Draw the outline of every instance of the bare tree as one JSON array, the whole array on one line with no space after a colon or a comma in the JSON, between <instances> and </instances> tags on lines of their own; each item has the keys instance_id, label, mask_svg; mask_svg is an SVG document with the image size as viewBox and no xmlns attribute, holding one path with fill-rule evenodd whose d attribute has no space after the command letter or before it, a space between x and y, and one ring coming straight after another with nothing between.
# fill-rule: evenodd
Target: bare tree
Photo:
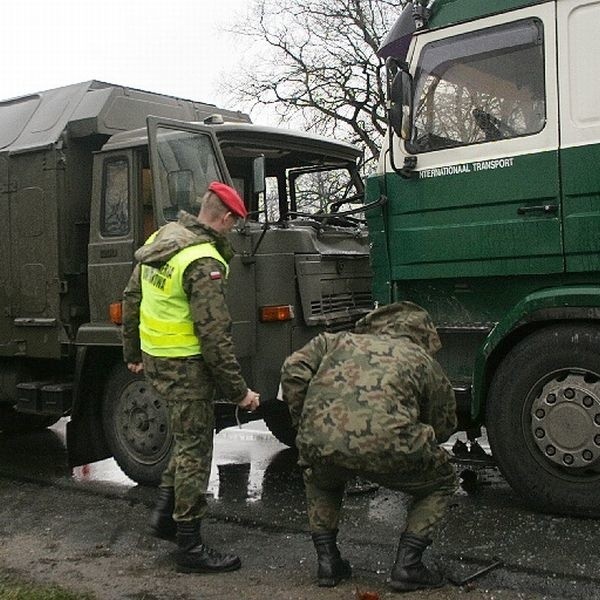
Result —
<instances>
[{"instance_id":1,"label":"bare tree","mask_svg":"<svg viewBox=\"0 0 600 600\"><path fill-rule=\"evenodd\" d=\"M375 55L381 41L401 11L405 1L400 0L254 0L252 15L233 30L253 43L253 58L227 86L233 98L253 108L260 105L273 107L284 123L293 120L312 131L363 145L373 159L377 157L385 129L384 93L385 87L384 62Z\"/></svg>"}]
</instances>

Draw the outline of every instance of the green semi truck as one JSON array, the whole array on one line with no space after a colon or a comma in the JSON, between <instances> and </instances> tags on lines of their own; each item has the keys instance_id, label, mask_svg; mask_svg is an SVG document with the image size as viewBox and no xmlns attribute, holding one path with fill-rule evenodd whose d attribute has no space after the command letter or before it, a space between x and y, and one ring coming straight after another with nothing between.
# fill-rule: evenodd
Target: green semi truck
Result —
<instances>
[{"instance_id":1,"label":"green semi truck","mask_svg":"<svg viewBox=\"0 0 600 600\"><path fill-rule=\"evenodd\" d=\"M236 187L244 199L251 216L230 236L237 256L232 260L228 297L237 354L248 383L266 401L277 396L280 367L285 357L319 331L348 327L372 307L371 277L366 227L357 216L364 198L358 165L361 153L356 147L317 136L250 124L248 115L202 103L95 81L89 81L0 102L0 429L4 435L43 428L66 416L69 459L73 466L113 456L127 475L139 483L157 483L168 458L172 438L165 406L142 378L131 375L122 361L119 302L133 266L133 253L153 230L176 217L180 208L196 214L209 181L220 180ZM250 419L248 413L235 414L233 405L216 402L217 429ZM276 408L263 415L274 433L290 444L289 430Z\"/></svg>"},{"instance_id":2,"label":"green semi truck","mask_svg":"<svg viewBox=\"0 0 600 600\"><path fill-rule=\"evenodd\" d=\"M485 426L493 456L512 488L536 509L597 516L600 491L600 167L600 84L596 61L600 55L600 3L596 0L415 0L407 5L378 52L387 61L389 126L377 173L367 180L367 201L386 196L386 206L367 213L373 245L374 296L381 303L409 299L427 308L439 328L443 343L440 359L455 384L462 428L475 441Z\"/></svg>"}]
</instances>

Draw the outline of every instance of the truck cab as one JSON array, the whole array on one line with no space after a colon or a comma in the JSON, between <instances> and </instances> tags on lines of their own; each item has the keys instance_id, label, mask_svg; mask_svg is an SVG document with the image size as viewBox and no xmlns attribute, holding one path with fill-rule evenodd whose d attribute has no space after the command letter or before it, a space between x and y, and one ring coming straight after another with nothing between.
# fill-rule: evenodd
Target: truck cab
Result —
<instances>
[{"instance_id":1,"label":"truck cab","mask_svg":"<svg viewBox=\"0 0 600 600\"><path fill-rule=\"evenodd\" d=\"M368 213L372 237L375 298L381 302L409 299L429 310L444 342L439 358L454 382L461 426L473 443L485 426L495 461L518 494L537 509L580 514L596 514L600 485L600 338L598 274L600 270L598 237L600 180L595 165L600 146L600 88L590 60L600 51L600 43L594 25L600 16L600 2L589 0L515 0L503 1L436 0L410 2L379 49L388 66L388 130L377 174L367 181L367 198L386 195L389 203L377 213Z\"/></svg>"},{"instance_id":2,"label":"truck cab","mask_svg":"<svg viewBox=\"0 0 600 600\"><path fill-rule=\"evenodd\" d=\"M372 306L366 229L355 216L343 214L363 196L362 184L357 168L358 150L349 145L313 136L243 123L226 123L219 119L208 119L209 125L149 117L148 128L114 135L95 156L89 252L90 323L80 326L76 342L81 347L95 348L100 329L114 347L120 347L120 330L109 321L110 307L119 302L132 267L132 253L156 228L177 218L180 209L197 215L201 198L212 180L224 181L236 188L251 214L230 236L236 254L230 266L227 297L233 324L232 332L237 356L248 385L262 395L264 406L259 413L282 442L293 444L293 431L286 427L285 413L275 405L283 359L321 330L349 327ZM158 466L153 475L159 472L170 442L165 408L142 378L129 375L120 363L107 378L111 399L104 398L104 429L116 459L138 482L145 477L138 465L152 456ZM251 414L237 412L232 404L216 402L217 430L252 418Z\"/></svg>"}]
</instances>

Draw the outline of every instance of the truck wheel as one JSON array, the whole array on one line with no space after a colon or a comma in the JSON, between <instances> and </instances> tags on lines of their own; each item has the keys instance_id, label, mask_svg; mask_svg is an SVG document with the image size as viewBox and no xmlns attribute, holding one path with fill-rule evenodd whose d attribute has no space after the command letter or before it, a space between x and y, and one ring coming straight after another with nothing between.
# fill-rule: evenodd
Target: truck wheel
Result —
<instances>
[{"instance_id":1,"label":"truck wheel","mask_svg":"<svg viewBox=\"0 0 600 600\"><path fill-rule=\"evenodd\" d=\"M600 328L579 324L565 324L542 329L521 341L504 359L493 378L489 391L486 422L492 452L503 474L514 490L537 510L584 516L600 515L598 500L600 496Z\"/></svg>"},{"instance_id":2,"label":"truck wheel","mask_svg":"<svg viewBox=\"0 0 600 600\"><path fill-rule=\"evenodd\" d=\"M105 436L109 447L117 463L128 477L140 484L147 485L158 485L163 471L168 463L172 440L167 409L164 403L156 394L143 376L131 374L124 364L116 364L108 378L103 399L102 414Z\"/></svg>"},{"instance_id":3,"label":"truck wheel","mask_svg":"<svg viewBox=\"0 0 600 600\"><path fill-rule=\"evenodd\" d=\"M17 412L11 405L0 405L0 431L5 434L19 434L40 431L52 425L58 421L60 417L54 416L30 414Z\"/></svg>"},{"instance_id":4,"label":"truck wheel","mask_svg":"<svg viewBox=\"0 0 600 600\"><path fill-rule=\"evenodd\" d=\"M278 441L290 447L295 447L295 441L297 433L297 429L293 427L289 411L287 405L283 402L279 400L268 400L263 403L261 409L261 414L268 428Z\"/></svg>"}]
</instances>

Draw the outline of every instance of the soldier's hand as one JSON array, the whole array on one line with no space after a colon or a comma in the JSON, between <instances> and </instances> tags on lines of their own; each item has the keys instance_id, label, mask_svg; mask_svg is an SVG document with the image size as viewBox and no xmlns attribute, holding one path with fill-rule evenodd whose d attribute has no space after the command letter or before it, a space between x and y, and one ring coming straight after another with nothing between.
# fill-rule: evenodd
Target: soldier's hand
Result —
<instances>
[{"instance_id":1,"label":"soldier's hand","mask_svg":"<svg viewBox=\"0 0 600 600\"><path fill-rule=\"evenodd\" d=\"M259 394L249 389L248 389L247 393L243 400L238 403L238 405L241 409L251 411L251 412L257 409L260 403Z\"/></svg>"},{"instance_id":2,"label":"soldier's hand","mask_svg":"<svg viewBox=\"0 0 600 600\"><path fill-rule=\"evenodd\" d=\"M135 374L140 374L143 370L143 362L130 362L126 364L129 371Z\"/></svg>"}]
</instances>

